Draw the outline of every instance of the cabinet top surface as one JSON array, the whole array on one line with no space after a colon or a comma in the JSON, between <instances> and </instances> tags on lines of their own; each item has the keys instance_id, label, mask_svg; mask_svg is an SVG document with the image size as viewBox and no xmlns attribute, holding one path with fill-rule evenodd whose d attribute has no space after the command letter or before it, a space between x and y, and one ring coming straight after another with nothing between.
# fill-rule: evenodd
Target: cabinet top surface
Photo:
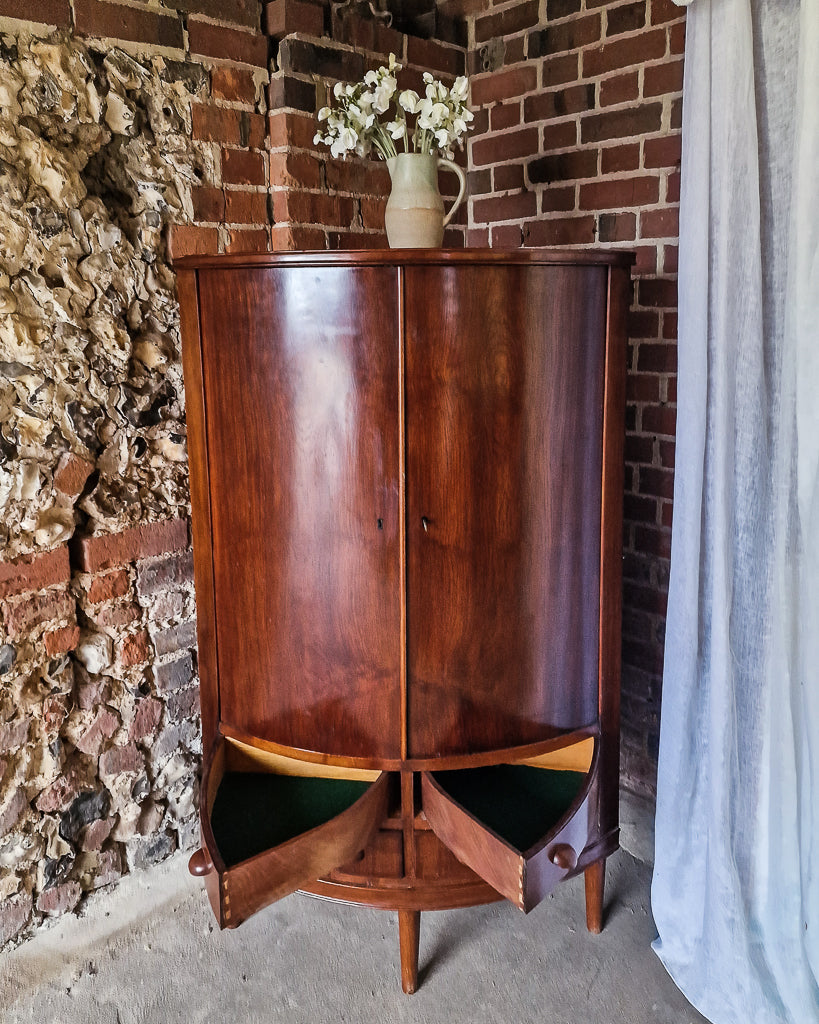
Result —
<instances>
[{"instance_id":1,"label":"cabinet top surface","mask_svg":"<svg viewBox=\"0 0 819 1024\"><path fill-rule=\"evenodd\" d=\"M396 249L329 251L301 251L281 253L257 253L222 255L190 255L174 260L174 266L180 269L262 267L285 266L333 266L377 265L396 266L419 265L590 265L631 266L635 261L635 255L630 251L585 249L581 250L531 248L510 250L490 249Z\"/></svg>"}]
</instances>

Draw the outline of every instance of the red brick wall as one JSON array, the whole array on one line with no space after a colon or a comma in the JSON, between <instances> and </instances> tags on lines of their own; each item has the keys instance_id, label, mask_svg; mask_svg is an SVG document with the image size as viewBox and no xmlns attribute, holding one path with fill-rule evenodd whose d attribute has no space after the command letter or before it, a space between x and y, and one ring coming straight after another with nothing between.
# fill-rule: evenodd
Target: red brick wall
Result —
<instances>
[{"instance_id":1,"label":"red brick wall","mask_svg":"<svg viewBox=\"0 0 819 1024\"><path fill-rule=\"evenodd\" d=\"M682 73L685 23L683 10L666 0L527 0L494 6L470 18L472 97L478 123L470 145L470 191L468 244L493 247L602 245L636 251L635 286L630 320L626 459L623 669L623 766L626 780L639 789L652 789L655 770L672 511L676 388L676 287Z\"/></svg>"}]
</instances>

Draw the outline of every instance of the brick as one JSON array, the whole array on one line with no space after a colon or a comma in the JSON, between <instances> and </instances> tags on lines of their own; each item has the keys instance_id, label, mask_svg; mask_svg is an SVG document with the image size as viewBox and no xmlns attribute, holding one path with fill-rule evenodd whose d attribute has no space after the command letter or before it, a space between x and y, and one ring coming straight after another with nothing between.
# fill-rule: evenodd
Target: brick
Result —
<instances>
[{"instance_id":1,"label":"brick","mask_svg":"<svg viewBox=\"0 0 819 1024\"><path fill-rule=\"evenodd\" d=\"M414 35L407 35L407 63L413 64L436 73L454 76L460 76L466 74L465 54L462 48L444 45L437 41L429 39L422 39Z\"/></svg>"},{"instance_id":2,"label":"brick","mask_svg":"<svg viewBox=\"0 0 819 1024\"><path fill-rule=\"evenodd\" d=\"M222 180L226 184L264 185L266 181L264 156L260 153L243 150L222 149Z\"/></svg>"},{"instance_id":3,"label":"brick","mask_svg":"<svg viewBox=\"0 0 819 1024\"><path fill-rule=\"evenodd\" d=\"M23 789L17 789L10 797L0 809L0 837L4 836L12 830L18 823L29 806L29 802Z\"/></svg>"},{"instance_id":4,"label":"brick","mask_svg":"<svg viewBox=\"0 0 819 1024\"><path fill-rule=\"evenodd\" d=\"M9 562L0 562L0 598L13 596L35 590L40 590L58 583L68 582L71 576L68 546L64 545L47 552L31 554Z\"/></svg>"},{"instance_id":5,"label":"brick","mask_svg":"<svg viewBox=\"0 0 819 1024\"><path fill-rule=\"evenodd\" d=\"M595 105L595 87L591 82L581 85L571 86L526 97L524 101L524 117L526 122L552 119L593 109Z\"/></svg>"},{"instance_id":6,"label":"brick","mask_svg":"<svg viewBox=\"0 0 819 1024\"><path fill-rule=\"evenodd\" d=\"M623 659L625 663L635 666L649 672L658 673L662 671L663 659L662 649L652 643L643 642L630 638L624 638L623 645Z\"/></svg>"},{"instance_id":7,"label":"brick","mask_svg":"<svg viewBox=\"0 0 819 1024\"><path fill-rule=\"evenodd\" d=\"M184 656L162 664L152 666L152 673L155 687L158 693L163 694L177 690L189 684L193 677L193 659L189 653Z\"/></svg>"},{"instance_id":8,"label":"brick","mask_svg":"<svg viewBox=\"0 0 819 1024\"><path fill-rule=\"evenodd\" d=\"M567 54L544 59L541 64L541 87L545 89L567 83L576 83L579 78L579 54Z\"/></svg>"},{"instance_id":9,"label":"brick","mask_svg":"<svg viewBox=\"0 0 819 1024\"><path fill-rule=\"evenodd\" d=\"M669 407L656 407L648 406L643 409L642 421L643 431L666 435L673 438L676 433L676 409Z\"/></svg>"},{"instance_id":10,"label":"brick","mask_svg":"<svg viewBox=\"0 0 819 1024\"><path fill-rule=\"evenodd\" d=\"M99 761L99 769L100 775L113 776L128 773L135 773L142 770L144 766L144 757L132 742L124 746L115 746L110 748L101 755Z\"/></svg>"},{"instance_id":11,"label":"brick","mask_svg":"<svg viewBox=\"0 0 819 1024\"><path fill-rule=\"evenodd\" d=\"M644 28L646 21L646 0L640 0L640 2L632 3L617 7L609 7L607 11L607 20L606 33L607 37Z\"/></svg>"},{"instance_id":12,"label":"brick","mask_svg":"<svg viewBox=\"0 0 819 1024\"><path fill-rule=\"evenodd\" d=\"M575 207L575 188L571 186L559 186L551 188L544 188L540 193L540 209L542 213L574 211Z\"/></svg>"},{"instance_id":13,"label":"brick","mask_svg":"<svg viewBox=\"0 0 819 1024\"><path fill-rule=\"evenodd\" d=\"M648 66L644 70L643 95L647 97L672 93L681 92L683 88L683 73L684 63L681 59L652 66Z\"/></svg>"},{"instance_id":14,"label":"brick","mask_svg":"<svg viewBox=\"0 0 819 1024\"><path fill-rule=\"evenodd\" d=\"M483 248L489 247L490 241L490 235L489 228L469 229L467 242L470 247Z\"/></svg>"},{"instance_id":15,"label":"brick","mask_svg":"<svg viewBox=\"0 0 819 1024\"><path fill-rule=\"evenodd\" d=\"M624 498L624 518L631 522L640 522L650 524L656 524L658 507L657 501L649 497L626 494Z\"/></svg>"},{"instance_id":16,"label":"brick","mask_svg":"<svg viewBox=\"0 0 819 1024\"><path fill-rule=\"evenodd\" d=\"M651 25L660 24L672 21L678 21L685 17L685 10L671 0L652 0L651 5Z\"/></svg>"},{"instance_id":17,"label":"brick","mask_svg":"<svg viewBox=\"0 0 819 1024\"><path fill-rule=\"evenodd\" d=\"M169 257L174 259L193 254L216 254L218 250L218 233L216 227L203 227L188 225L176 224L172 225L169 249Z\"/></svg>"},{"instance_id":18,"label":"brick","mask_svg":"<svg viewBox=\"0 0 819 1024\"><path fill-rule=\"evenodd\" d=\"M326 237L323 229L300 225L288 225L275 225L270 228L271 246L273 252L288 251L326 250Z\"/></svg>"},{"instance_id":19,"label":"brick","mask_svg":"<svg viewBox=\"0 0 819 1024\"><path fill-rule=\"evenodd\" d=\"M150 660L151 654L148 634L145 630L141 630L124 638L120 645L119 656L119 662L124 667L129 667L139 664L144 664Z\"/></svg>"},{"instance_id":20,"label":"brick","mask_svg":"<svg viewBox=\"0 0 819 1024\"><path fill-rule=\"evenodd\" d=\"M156 655L159 657L172 652L195 647L196 643L196 623L191 620L158 631L153 638Z\"/></svg>"},{"instance_id":21,"label":"brick","mask_svg":"<svg viewBox=\"0 0 819 1024\"><path fill-rule=\"evenodd\" d=\"M544 126L543 134L544 138L544 150L559 149L577 146L577 126L574 120L548 124Z\"/></svg>"},{"instance_id":22,"label":"brick","mask_svg":"<svg viewBox=\"0 0 819 1024\"><path fill-rule=\"evenodd\" d=\"M356 49L385 55L394 52L400 58L403 53L405 37L395 30L372 18L357 14L352 8L348 8L340 22L333 25L333 36L338 35L340 41ZM444 37L439 32L439 38Z\"/></svg>"},{"instance_id":23,"label":"brick","mask_svg":"<svg viewBox=\"0 0 819 1024\"><path fill-rule=\"evenodd\" d=\"M678 203L680 200L680 193L681 173L678 171L668 175L666 189L666 202L673 203Z\"/></svg>"},{"instance_id":24,"label":"brick","mask_svg":"<svg viewBox=\"0 0 819 1024\"><path fill-rule=\"evenodd\" d=\"M110 818L106 819L99 819L90 823L84 828L80 834L79 841L80 848L84 851L98 851L109 836L115 823L115 818Z\"/></svg>"},{"instance_id":25,"label":"brick","mask_svg":"<svg viewBox=\"0 0 819 1024\"><path fill-rule=\"evenodd\" d=\"M225 107L218 107L205 103L196 103L191 106L192 120L192 135L195 140L214 141L236 146L243 145L240 138L240 117L247 112Z\"/></svg>"},{"instance_id":26,"label":"brick","mask_svg":"<svg viewBox=\"0 0 819 1024\"><path fill-rule=\"evenodd\" d=\"M68 451L61 456L53 480L55 489L69 497L75 498L79 496L82 491L86 481L95 468L95 464Z\"/></svg>"},{"instance_id":27,"label":"brick","mask_svg":"<svg viewBox=\"0 0 819 1024\"><path fill-rule=\"evenodd\" d=\"M89 616L98 627L108 627L121 628L140 620L142 616L142 609L131 602L110 606L106 606Z\"/></svg>"},{"instance_id":28,"label":"brick","mask_svg":"<svg viewBox=\"0 0 819 1024\"><path fill-rule=\"evenodd\" d=\"M328 250L330 250L388 248L388 244L385 232L368 232L352 230L348 231L327 231ZM444 234L444 247L448 246L447 232Z\"/></svg>"},{"instance_id":29,"label":"brick","mask_svg":"<svg viewBox=\"0 0 819 1024\"><path fill-rule=\"evenodd\" d=\"M223 223L225 216L225 197L222 189L206 186L202 186L193 190L192 195L195 221L208 222Z\"/></svg>"},{"instance_id":30,"label":"brick","mask_svg":"<svg viewBox=\"0 0 819 1024\"><path fill-rule=\"evenodd\" d=\"M358 81L363 78L365 71L365 63L362 55L352 50L330 43L323 45L314 41L300 39L288 38L280 43L277 65L280 72L307 75L315 75L319 74L323 77L345 81Z\"/></svg>"},{"instance_id":31,"label":"brick","mask_svg":"<svg viewBox=\"0 0 819 1024\"><path fill-rule=\"evenodd\" d=\"M167 702L168 715L171 721L178 722L195 717L199 712L199 695L197 687L190 687L169 694Z\"/></svg>"},{"instance_id":32,"label":"brick","mask_svg":"<svg viewBox=\"0 0 819 1024\"><path fill-rule=\"evenodd\" d=\"M583 143L592 143L610 139L630 139L635 136L659 131L661 126L662 110L662 103L651 103L620 110L610 110L603 113L585 115L581 120L581 139Z\"/></svg>"},{"instance_id":33,"label":"brick","mask_svg":"<svg viewBox=\"0 0 819 1024\"><path fill-rule=\"evenodd\" d=\"M212 69L211 76L211 90L214 97L219 99L251 105L256 102L256 85L252 71L228 66L217 66Z\"/></svg>"},{"instance_id":34,"label":"brick","mask_svg":"<svg viewBox=\"0 0 819 1024\"><path fill-rule=\"evenodd\" d=\"M130 587L130 577L127 570L121 569L94 578L88 587L87 594L89 602L93 604L123 596L127 593Z\"/></svg>"},{"instance_id":35,"label":"brick","mask_svg":"<svg viewBox=\"0 0 819 1024\"><path fill-rule=\"evenodd\" d=\"M670 558L671 546L671 538L670 531L660 528L652 528L645 526L637 526L635 530L635 549L666 559ZM658 598L664 598L664 595L657 594ZM664 599L663 607L668 600Z\"/></svg>"},{"instance_id":36,"label":"brick","mask_svg":"<svg viewBox=\"0 0 819 1024\"><path fill-rule=\"evenodd\" d=\"M162 714L163 702L151 697L147 697L137 702L134 716L129 735L129 741L138 741L154 734L159 724Z\"/></svg>"},{"instance_id":37,"label":"brick","mask_svg":"<svg viewBox=\"0 0 819 1024\"><path fill-rule=\"evenodd\" d=\"M36 902L36 906L39 911L51 917L59 916L74 909L82 894L81 885L75 880L71 880L46 890L39 895Z\"/></svg>"},{"instance_id":38,"label":"brick","mask_svg":"<svg viewBox=\"0 0 819 1024\"><path fill-rule=\"evenodd\" d=\"M146 9L106 2L102 0L74 0L75 26L76 35L118 39L180 49L184 46L182 24L177 15L167 16Z\"/></svg>"},{"instance_id":39,"label":"brick","mask_svg":"<svg viewBox=\"0 0 819 1024\"><path fill-rule=\"evenodd\" d=\"M492 227L492 248L518 248L522 245L523 239L522 228L518 225L498 225Z\"/></svg>"},{"instance_id":40,"label":"brick","mask_svg":"<svg viewBox=\"0 0 819 1024\"><path fill-rule=\"evenodd\" d=\"M192 552L188 550L170 554L157 561L147 562L143 561L138 564L137 577L137 594L143 599L154 595L159 591L169 588L182 586L193 582L193 565Z\"/></svg>"},{"instance_id":41,"label":"brick","mask_svg":"<svg viewBox=\"0 0 819 1024\"><path fill-rule=\"evenodd\" d=\"M361 206L362 222L365 229L372 229L381 230L384 228L385 218L386 199L373 199L366 197L362 197L361 202Z\"/></svg>"},{"instance_id":42,"label":"brick","mask_svg":"<svg viewBox=\"0 0 819 1024\"><path fill-rule=\"evenodd\" d=\"M581 9L581 0L547 0L547 15L549 21L567 17L572 14L578 13Z\"/></svg>"},{"instance_id":43,"label":"brick","mask_svg":"<svg viewBox=\"0 0 819 1024\"><path fill-rule=\"evenodd\" d=\"M107 707L103 707L98 712L90 725L76 741L76 746L81 752L93 757L98 755L104 743L115 734L120 725L119 717Z\"/></svg>"},{"instance_id":44,"label":"brick","mask_svg":"<svg viewBox=\"0 0 819 1024\"><path fill-rule=\"evenodd\" d=\"M316 88L315 83L283 73L272 74L268 88L268 98L270 110L275 110L283 108L290 108L315 113L316 109ZM316 124L313 120L310 136L310 146L316 130Z\"/></svg>"},{"instance_id":45,"label":"brick","mask_svg":"<svg viewBox=\"0 0 819 1024\"><path fill-rule=\"evenodd\" d=\"M619 104L637 99L639 91L639 79L637 70L618 75L610 76L602 80L600 84L600 105L604 107Z\"/></svg>"},{"instance_id":46,"label":"brick","mask_svg":"<svg viewBox=\"0 0 819 1024\"><path fill-rule=\"evenodd\" d=\"M22 893L0 902L0 948L20 934L31 918L33 904L32 897L26 893Z\"/></svg>"},{"instance_id":47,"label":"brick","mask_svg":"<svg viewBox=\"0 0 819 1024\"><path fill-rule=\"evenodd\" d=\"M527 240L528 245L538 246L557 245L590 244L595 241L595 216L582 216L538 221L530 227Z\"/></svg>"},{"instance_id":48,"label":"brick","mask_svg":"<svg viewBox=\"0 0 819 1024\"><path fill-rule=\"evenodd\" d=\"M670 122L669 122L671 130L680 130L682 126L682 98L674 100L671 105Z\"/></svg>"},{"instance_id":49,"label":"brick","mask_svg":"<svg viewBox=\"0 0 819 1024\"><path fill-rule=\"evenodd\" d=\"M537 209L537 197L532 191L504 196L497 196L482 200L473 203L473 218L476 223L493 223L501 221L518 220L535 216Z\"/></svg>"},{"instance_id":50,"label":"brick","mask_svg":"<svg viewBox=\"0 0 819 1024\"><path fill-rule=\"evenodd\" d=\"M596 42L601 38L602 22L599 12L589 16L575 19L556 25L551 25L530 34L528 38L528 55L530 59L549 56L555 54L567 52Z\"/></svg>"},{"instance_id":51,"label":"brick","mask_svg":"<svg viewBox=\"0 0 819 1024\"><path fill-rule=\"evenodd\" d=\"M550 184L554 182L574 181L578 179L593 177L597 174L598 150L575 150L565 153L558 153L540 157L530 162L527 167L529 180L535 183L545 183Z\"/></svg>"},{"instance_id":52,"label":"brick","mask_svg":"<svg viewBox=\"0 0 819 1024\"><path fill-rule=\"evenodd\" d=\"M515 67L473 78L471 85L471 101L473 105L478 106L495 102L512 97L518 97L534 90L537 85L537 72L535 66L525 65L519 65Z\"/></svg>"},{"instance_id":53,"label":"brick","mask_svg":"<svg viewBox=\"0 0 819 1024\"><path fill-rule=\"evenodd\" d=\"M71 550L78 567L84 572L92 572L149 557L180 550L188 546L188 519L177 518L132 527L121 532L93 537L76 537L72 543Z\"/></svg>"},{"instance_id":54,"label":"brick","mask_svg":"<svg viewBox=\"0 0 819 1024\"><path fill-rule=\"evenodd\" d=\"M5 753L18 749L27 743L31 721L30 716L11 720L0 724L0 752Z\"/></svg>"},{"instance_id":55,"label":"brick","mask_svg":"<svg viewBox=\"0 0 819 1024\"><path fill-rule=\"evenodd\" d=\"M626 145L607 147L601 150L601 174L606 174L634 170L639 167L640 159L640 146L638 142Z\"/></svg>"},{"instance_id":56,"label":"brick","mask_svg":"<svg viewBox=\"0 0 819 1024\"><path fill-rule=\"evenodd\" d=\"M495 191L503 191L525 189L524 164L508 164L497 166L493 169L492 174ZM470 188L470 195L475 197L476 193Z\"/></svg>"},{"instance_id":57,"label":"brick","mask_svg":"<svg viewBox=\"0 0 819 1024\"><path fill-rule=\"evenodd\" d=\"M676 312L664 311L663 315L662 336L665 339L677 340L678 318Z\"/></svg>"},{"instance_id":58,"label":"brick","mask_svg":"<svg viewBox=\"0 0 819 1024\"><path fill-rule=\"evenodd\" d=\"M609 179L581 185L579 191L578 209L620 209L624 207L636 207L656 203L659 198L659 178L655 176L632 176L624 178Z\"/></svg>"},{"instance_id":59,"label":"brick","mask_svg":"<svg viewBox=\"0 0 819 1024\"><path fill-rule=\"evenodd\" d=\"M537 129L531 128L527 128L506 133L472 143L471 155L473 163L478 166L495 163L499 163L524 157L530 156L538 151L538 136Z\"/></svg>"},{"instance_id":60,"label":"brick","mask_svg":"<svg viewBox=\"0 0 819 1024\"><path fill-rule=\"evenodd\" d=\"M30 631L42 623L75 616L76 605L73 597L64 591L47 591L27 598L12 605L7 602L3 602L0 609L5 627L11 636L17 636Z\"/></svg>"},{"instance_id":61,"label":"brick","mask_svg":"<svg viewBox=\"0 0 819 1024\"><path fill-rule=\"evenodd\" d=\"M639 490L643 494L660 498L673 499L674 491L674 474L672 470L648 466L640 467Z\"/></svg>"},{"instance_id":62,"label":"brick","mask_svg":"<svg viewBox=\"0 0 819 1024\"><path fill-rule=\"evenodd\" d=\"M82 883L90 889L97 889L116 881L122 876L122 861L120 849L116 847L105 852L85 854L83 859L86 860L86 872L83 876Z\"/></svg>"},{"instance_id":63,"label":"brick","mask_svg":"<svg viewBox=\"0 0 819 1024\"><path fill-rule=\"evenodd\" d=\"M601 214L598 221L598 240L602 242L631 241L636 237L636 215L632 213L614 213L612 214Z\"/></svg>"},{"instance_id":64,"label":"brick","mask_svg":"<svg viewBox=\"0 0 819 1024\"><path fill-rule=\"evenodd\" d=\"M36 7L32 7L32 0L0 0L0 15L25 21L60 27L69 27L71 14L69 0L37 0Z\"/></svg>"},{"instance_id":65,"label":"brick","mask_svg":"<svg viewBox=\"0 0 819 1024\"><path fill-rule=\"evenodd\" d=\"M274 221L278 223L287 221L325 226L346 226L351 224L354 214L354 207L352 199L336 195L296 191L280 191L274 193L273 201Z\"/></svg>"},{"instance_id":66,"label":"brick","mask_svg":"<svg viewBox=\"0 0 819 1024\"><path fill-rule=\"evenodd\" d=\"M279 39L296 32L309 36L321 36L324 29L324 12L321 5L303 0L273 0L264 6L262 21L267 35L275 39Z\"/></svg>"},{"instance_id":67,"label":"brick","mask_svg":"<svg viewBox=\"0 0 819 1024\"><path fill-rule=\"evenodd\" d=\"M325 166L326 186L332 192L350 192L358 194L387 195L390 188L389 174L385 164L371 160L348 159L343 161L330 159Z\"/></svg>"},{"instance_id":68,"label":"brick","mask_svg":"<svg viewBox=\"0 0 819 1024\"><path fill-rule=\"evenodd\" d=\"M625 444L625 458L628 462L649 464L653 463L654 443L652 438L632 434L626 437ZM632 401L635 396L629 388L634 375L630 374L627 383L627 398ZM643 377L656 388L657 378L651 377Z\"/></svg>"},{"instance_id":69,"label":"brick","mask_svg":"<svg viewBox=\"0 0 819 1024\"><path fill-rule=\"evenodd\" d=\"M630 338L656 338L659 330L659 317L656 311L642 310L631 310L628 319L628 334Z\"/></svg>"},{"instance_id":70,"label":"brick","mask_svg":"<svg viewBox=\"0 0 819 1024\"><path fill-rule=\"evenodd\" d=\"M259 29L259 9L258 0L168 0L168 6L193 14L198 14L222 21Z\"/></svg>"},{"instance_id":71,"label":"brick","mask_svg":"<svg viewBox=\"0 0 819 1024\"><path fill-rule=\"evenodd\" d=\"M322 183L321 162L317 157L307 153L277 152L269 155L270 180L271 186L284 187L298 187L306 189L319 189Z\"/></svg>"},{"instance_id":72,"label":"brick","mask_svg":"<svg viewBox=\"0 0 819 1024\"><path fill-rule=\"evenodd\" d=\"M503 11L475 18L474 24L475 42L479 43L494 38L514 34L537 24L539 17L539 5L538 0L526 0L526 2L520 3Z\"/></svg>"},{"instance_id":73,"label":"brick","mask_svg":"<svg viewBox=\"0 0 819 1024\"><path fill-rule=\"evenodd\" d=\"M654 373L676 373L677 367L677 361L676 346L662 343L643 343L639 345L637 367L639 371Z\"/></svg>"},{"instance_id":74,"label":"brick","mask_svg":"<svg viewBox=\"0 0 819 1024\"><path fill-rule=\"evenodd\" d=\"M47 654L51 657L61 654L67 653L75 648L79 640L80 633L79 626L75 625L63 627L63 628L45 633L43 637L44 644Z\"/></svg>"},{"instance_id":75,"label":"brick","mask_svg":"<svg viewBox=\"0 0 819 1024\"><path fill-rule=\"evenodd\" d=\"M268 40L260 34L233 29L211 24L192 14L187 23L190 53L194 55L199 55L266 68L268 59Z\"/></svg>"},{"instance_id":76,"label":"brick","mask_svg":"<svg viewBox=\"0 0 819 1024\"><path fill-rule=\"evenodd\" d=\"M659 138L647 139L644 143L644 158L643 163L646 168L674 167L679 165L681 160L681 136L676 134Z\"/></svg>"},{"instance_id":77,"label":"brick","mask_svg":"<svg viewBox=\"0 0 819 1024\"><path fill-rule=\"evenodd\" d=\"M258 228L248 229L235 227L230 230L225 250L226 253L260 253L267 252L269 248L269 236L267 228Z\"/></svg>"},{"instance_id":78,"label":"brick","mask_svg":"<svg viewBox=\"0 0 819 1024\"><path fill-rule=\"evenodd\" d=\"M685 20L671 26L668 33L669 37L669 52L673 55L684 55L685 47L686 27Z\"/></svg>"},{"instance_id":79,"label":"brick","mask_svg":"<svg viewBox=\"0 0 819 1024\"><path fill-rule=\"evenodd\" d=\"M656 404L660 402L660 378L654 374L630 372L627 377L626 390L627 401L650 402ZM652 461L649 459L641 461Z\"/></svg>"},{"instance_id":80,"label":"brick","mask_svg":"<svg viewBox=\"0 0 819 1024\"><path fill-rule=\"evenodd\" d=\"M226 190L225 195L225 212L224 219L226 223L239 224L256 224L266 225L268 221L268 202L266 193L241 190Z\"/></svg>"},{"instance_id":81,"label":"brick","mask_svg":"<svg viewBox=\"0 0 819 1024\"><path fill-rule=\"evenodd\" d=\"M663 57L666 52L666 33L664 29L654 29L585 50L582 55L582 76L586 78L599 76L615 70L639 66L650 60Z\"/></svg>"},{"instance_id":82,"label":"brick","mask_svg":"<svg viewBox=\"0 0 819 1024\"><path fill-rule=\"evenodd\" d=\"M675 279L649 279L639 281L638 286L639 305L649 307L677 307L677 283Z\"/></svg>"},{"instance_id":83,"label":"brick","mask_svg":"<svg viewBox=\"0 0 819 1024\"><path fill-rule=\"evenodd\" d=\"M521 106L520 102L515 102L492 107L490 114L491 131L501 131L521 124Z\"/></svg>"},{"instance_id":84,"label":"brick","mask_svg":"<svg viewBox=\"0 0 819 1024\"><path fill-rule=\"evenodd\" d=\"M676 274L678 270L678 246L674 245L667 245L663 247L663 256L662 265L664 273Z\"/></svg>"},{"instance_id":85,"label":"brick","mask_svg":"<svg viewBox=\"0 0 819 1024\"><path fill-rule=\"evenodd\" d=\"M675 465L675 441L659 441L660 460L662 465L673 469ZM676 400L676 392L672 397ZM672 399L671 394L668 399Z\"/></svg>"}]
</instances>

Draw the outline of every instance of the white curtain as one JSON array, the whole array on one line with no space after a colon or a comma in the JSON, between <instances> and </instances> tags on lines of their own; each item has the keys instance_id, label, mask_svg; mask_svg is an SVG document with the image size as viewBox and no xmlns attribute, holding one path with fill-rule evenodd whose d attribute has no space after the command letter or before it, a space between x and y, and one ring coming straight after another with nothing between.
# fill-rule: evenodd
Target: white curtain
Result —
<instances>
[{"instance_id":1,"label":"white curtain","mask_svg":"<svg viewBox=\"0 0 819 1024\"><path fill-rule=\"evenodd\" d=\"M659 936L654 949L691 1002L714 1024L816 1024L819 1020L819 182L819 0L701 0L688 7L684 89L677 448L671 571L661 729L653 908Z\"/></svg>"}]
</instances>

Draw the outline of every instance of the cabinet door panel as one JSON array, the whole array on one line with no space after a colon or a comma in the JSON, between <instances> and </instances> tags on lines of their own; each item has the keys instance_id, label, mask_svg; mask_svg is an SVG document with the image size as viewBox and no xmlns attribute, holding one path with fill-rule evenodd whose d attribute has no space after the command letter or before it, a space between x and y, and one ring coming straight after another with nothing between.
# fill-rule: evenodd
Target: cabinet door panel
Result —
<instances>
[{"instance_id":1,"label":"cabinet door panel","mask_svg":"<svg viewBox=\"0 0 819 1024\"><path fill-rule=\"evenodd\" d=\"M202 338L207 416L221 720L237 730L293 747L340 755L383 758L400 756L399 656L398 347L396 272L393 268L281 268L199 272Z\"/></svg>"},{"instance_id":2,"label":"cabinet door panel","mask_svg":"<svg viewBox=\"0 0 819 1024\"><path fill-rule=\"evenodd\" d=\"M607 269L594 267L408 267L406 274L407 545L408 571L408 724L410 757L435 756L490 750L541 740L561 731L588 725L597 719L603 382Z\"/></svg>"}]
</instances>

